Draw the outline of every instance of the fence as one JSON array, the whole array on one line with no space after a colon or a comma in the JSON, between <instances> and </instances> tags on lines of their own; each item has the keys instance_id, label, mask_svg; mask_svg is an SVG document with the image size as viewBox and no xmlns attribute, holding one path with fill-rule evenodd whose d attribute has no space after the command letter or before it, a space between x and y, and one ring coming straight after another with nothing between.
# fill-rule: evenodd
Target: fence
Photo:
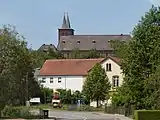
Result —
<instances>
[{"instance_id":1,"label":"fence","mask_svg":"<svg viewBox=\"0 0 160 120\"><path fill-rule=\"evenodd\" d=\"M132 116L134 112L134 106L128 105L130 106L124 107L126 106L105 106L105 113L112 114L119 114L127 116Z\"/></svg>"}]
</instances>

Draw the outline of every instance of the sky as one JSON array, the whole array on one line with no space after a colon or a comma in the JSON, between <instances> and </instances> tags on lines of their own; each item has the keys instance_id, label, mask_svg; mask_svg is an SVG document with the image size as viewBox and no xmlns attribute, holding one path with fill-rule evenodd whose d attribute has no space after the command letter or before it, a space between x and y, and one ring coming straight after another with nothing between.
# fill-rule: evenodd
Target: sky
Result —
<instances>
[{"instance_id":1,"label":"sky","mask_svg":"<svg viewBox=\"0 0 160 120\"><path fill-rule=\"evenodd\" d=\"M143 15L151 8L153 2L155 4L160 4L160 0L0 0L0 27L7 24L10 24L16 27L17 31L26 38L28 45L34 49L38 49L42 44L52 44L57 45L58 42L57 29L60 28L62 23L64 12L68 12L70 19L71 27L75 29L75 34L130 34L135 26Z\"/></svg>"}]
</instances>

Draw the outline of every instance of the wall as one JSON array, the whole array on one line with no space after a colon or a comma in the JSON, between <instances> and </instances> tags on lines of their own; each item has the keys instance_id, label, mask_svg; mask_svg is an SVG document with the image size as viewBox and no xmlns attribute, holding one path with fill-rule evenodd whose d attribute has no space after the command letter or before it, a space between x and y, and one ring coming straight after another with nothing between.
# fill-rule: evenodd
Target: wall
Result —
<instances>
[{"instance_id":1,"label":"wall","mask_svg":"<svg viewBox=\"0 0 160 120\"><path fill-rule=\"evenodd\" d=\"M43 85L45 86L43 87L47 87L53 89L70 89L74 91L77 90L81 91L82 89L83 84L84 80L84 77L82 76L38 76L38 81L40 81L43 79L41 78L46 78L45 80L46 82L44 83L40 83ZM50 83L50 78L53 77L53 83ZM61 81L62 82L58 83L58 78L61 77Z\"/></svg>"},{"instance_id":2,"label":"wall","mask_svg":"<svg viewBox=\"0 0 160 120\"><path fill-rule=\"evenodd\" d=\"M106 70L106 65L107 63L111 63L111 71L106 71L106 73L111 84L112 86L112 77L116 75L119 76L119 86L121 86L123 82L123 77L122 70L121 70L119 65L111 59L109 59L107 60L102 63L102 67Z\"/></svg>"}]
</instances>

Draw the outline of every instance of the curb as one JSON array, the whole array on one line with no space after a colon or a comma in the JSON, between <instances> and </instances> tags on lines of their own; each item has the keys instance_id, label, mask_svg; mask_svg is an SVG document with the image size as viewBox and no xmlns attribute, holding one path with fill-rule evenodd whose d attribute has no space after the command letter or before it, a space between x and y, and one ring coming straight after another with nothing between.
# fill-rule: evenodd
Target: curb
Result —
<instances>
[{"instance_id":1,"label":"curb","mask_svg":"<svg viewBox=\"0 0 160 120\"><path fill-rule=\"evenodd\" d=\"M116 120L134 120L123 115L115 114L114 115Z\"/></svg>"}]
</instances>

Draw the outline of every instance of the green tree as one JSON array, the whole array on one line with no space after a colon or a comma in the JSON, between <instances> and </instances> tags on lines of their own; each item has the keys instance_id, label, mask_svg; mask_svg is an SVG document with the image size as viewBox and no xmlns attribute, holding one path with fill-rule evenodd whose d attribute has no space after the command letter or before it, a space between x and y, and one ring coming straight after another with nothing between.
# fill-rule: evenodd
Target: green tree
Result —
<instances>
[{"instance_id":1,"label":"green tree","mask_svg":"<svg viewBox=\"0 0 160 120\"><path fill-rule=\"evenodd\" d=\"M71 53L71 58L73 59L77 59L81 58L81 55L79 49L73 49Z\"/></svg>"},{"instance_id":2,"label":"green tree","mask_svg":"<svg viewBox=\"0 0 160 120\"><path fill-rule=\"evenodd\" d=\"M127 53L126 54L128 47L128 43L129 45L130 40L126 41L118 40L111 40L110 42L113 49L115 50L114 53L117 57L122 58L122 59L126 57Z\"/></svg>"},{"instance_id":3,"label":"green tree","mask_svg":"<svg viewBox=\"0 0 160 120\"><path fill-rule=\"evenodd\" d=\"M0 112L6 104L19 105L24 105L25 103L28 99L36 94L35 92L31 92L35 90L34 89L38 88L38 84L34 79L34 74L33 63L31 55L27 47L27 43L25 42L23 37L21 37L15 29L14 27L8 26L4 26L4 28L0 29L0 34L1 32L0 39L0 65L0 102L2 107L0 108Z\"/></svg>"},{"instance_id":4,"label":"green tree","mask_svg":"<svg viewBox=\"0 0 160 120\"><path fill-rule=\"evenodd\" d=\"M85 83L84 81L83 92L87 98L90 98L92 100L96 100L97 102L97 107L99 107L98 104L99 100L105 100L107 95L108 95L110 88L111 87L105 71L102 67L100 63L97 63L89 73L87 77Z\"/></svg>"},{"instance_id":5,"label":"green tree","mask_svg":"<svg viewBox=\"0 0 160 120\"><path fill-rule=\"evenodd\" d=\"M126 54L126 57L123 59L122 64L122 69L125 76L124 82L125 82L127 88L127 92L126 93L124 88L122 92L129 94L129 97L127 98L129 102L136 105L137 109L148 108L149 110L150 106L151 105L146 104L146 100L147 100L146 96L151 95L149 92L149 87L146 86L146 82L149 78L151 74L152 74L156 71L157 67L160 63L160 13L160 8L159 8L152 6L152 7L139 22L133 31L133 39L129 44ZM152 81L152 79L149 80Z\"/></svg>"},{"instance_id":6,"label":"green tree","mask_svg":"<svg viewBox=\"0 0 160 120\"><path fill-rule=\"evenodd\" d=\"M86 53L87 54L82 57L87 59L91 58L100 58L101 57L99 52L95 49L91 49L90 51Z\"/></svg>"},{"instance_id":7,"label":"green tree","mask_svg":"<svg viewBox=\"0 0 160 120\"><path fill-rule=\"evenodd\" d=\"M45 61L49 59L59 59L63 58L63 54L62 56L61 52L57 51L52 50L54 49L49 48L48 52L44 52L41 50L33 50L31 49L30 51L32 55L32 57L34 64L34 68L41 68Z\"/></svg>"},{"instance_id":8,"label":"green tree","mask_svg":"<svg viewBox=\"0 0 160 120\"><path fill-rule=\"evenodd\" d=\"M153 72L145 82L144 87L145 85L144 90L144 92L146 96L144 99L145 99L144 101L147 108L150 109L160 109L160 102L159 104L160 98L160 66L158 66L156 71L155 72L154 74Z\"/></svg>"}]
</instances>

